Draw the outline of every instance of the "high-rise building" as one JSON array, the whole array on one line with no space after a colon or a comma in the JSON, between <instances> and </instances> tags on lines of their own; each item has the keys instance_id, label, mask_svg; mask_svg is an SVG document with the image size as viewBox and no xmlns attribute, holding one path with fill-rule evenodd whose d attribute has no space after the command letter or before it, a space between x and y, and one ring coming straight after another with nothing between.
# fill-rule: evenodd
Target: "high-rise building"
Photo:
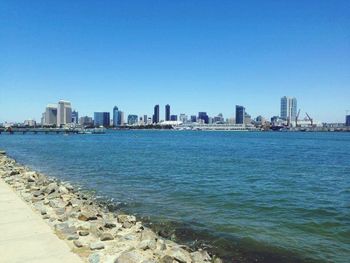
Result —
<instances>
[{"instance_id":1,"label":"high-rise building","mask_svg":"<svg viewBox=\"0 0 350 263\"><path fill-rule=\"evenodd\" d=\"M94 126L97 127L103 126L104 127L109 127L110 125L110 113L108 112L95 112L94 115Z\"/></svg>"},{"instance_id":2,"label":"high-rise building","mask_svg":"<svg viewBox=\"0 0 350 263\"><path fill-rule=\"evenodd\" d=\"M128 115L128 125L134 125L138 123L138 116L136 115Z\"/></svg>"},{"instance_id":3,"label":"high-rise building","mask_svg":"<svg viewBox=\"0 0 350 263\"><path fill-rule=\"evenodd\" d=\"M168 103L165 107L165 120L168 121L170 120L170 106Z\"/></svg>"},{"instance_id":4,"label":"high-rise building","mask_svg":"<svg viewBox=\"0 0 350 263\"><path fill-rule=\"evenodd\" d=\"M199 112L198 115L198 119L201 120L206 124L210 123L209 122L209 117L206 112Z\"/></svg>"},{"instance_id":5,"label":"high-rise building","mask_svg":"<svg viewBox=\"0 0 350 263\"><path fill-rule=\"evenodd\" d=\"M295 120L297 113L297 100L295 99L297 98L284 96L284 97L281 98L280 113L280 118L290 123Z\"/></svg>"},{"instance_id":6,"label":"high-rise building","mask_svg":"<svg viewBox=\"0 0 350 263\"><path fill-rule=\"evenodd\" d=\"M155 105L154 107L153 122L154 123L159 123L159 105Z\"/></svg>"},{"instance_id":7,"label":"high-rise building","mask_svg":"<svg viewBox=\"0 0 350 263\"><path fill-rule=\"evenodd\" d=\"M179 120L180 121L183 123L187 123L187 115L183 113L181 115L180 113Z\"/></svg>"},{"instance_id":8,"label":"high-rise building","mask_svg":"<svg viewBox=\"0 0 350 263\"><path fill-rule=\"evenodd\" d=\"M118 114L118 125L120 126L124 125L125 121L124 120L124 112L123 111L119 111Z\"/></svg>"},{"instance_id":9,"label":"high-rise building","mask_svg":"<svg viewBox=\"0 0 350 263\"><path fill-rule=\"evenodd\" d=\"M77 124L78 124L79 119L79 115L77 111L74 110L72 113L72 121L70 122Z\"/></svg>"},{"instance_id":10,"label":"high-rise building","mask_svg":"<svg viewBox=\"0 0 350 263\"><path fill-rule=\"evenodd\" d=\"M237 105L236 106L236 124L244 124L245 122L245 108L243 106Z\"/></svg>"},{"instance_id":11,"label":"high-rise building","mask_svg":"<svg viewBox=\"0 0 350 263\"><path fill-rule=\"evenodd\" d=\"M92 117L84 116L82 117L80 117L79 122L80 125L87 126L92 126L94 124L93 121Z\"/></svg>"},{"instance_id":12,"label":"high-rise building","mask_svg":"<svg viewBox=\"0 0 350 263\"><path fill-rule=\"evenodd\" d=\"M197 116L195 115L191 115L190 120L192 120L190 121L194 123L197 122Z\"/></svg>"},{"instance_id":13,"label":"high-rise building","mask_svg":"<svg viewBox=\"0 0 350 263\"><path fill-rule=\"evenodd\" d=\"M68 101L61 100L58 102L57 111L57 125L59 128L62 124L63 125L71 123L72 119L72 112L71 103Z\"/></svg>"},{"instance_id":14,"label":"high-rise building","mask_svg":"<svg viewBox=\"0 0 350 263\"><path fill-rule=\"evenodd\" d=\"M350 115L347 115L346 118L346 123L345 121L346 126L350 126Z\"/></svg>"},{"instance_id":15,"label":"high-rise building","mask_svg":"<svg viewBox=\"0 0 350 263\"><path fill-rule=\"evenodd\" d=\"M171 115L170 118L171 121L177 121L177 115Z\"/></svg>"},{"instance_id":16,"label":"high-rise building","mask_svg":"<svg viewBox=\"0 0 350 263\"><path fill-rule=\"evenodd\" d=\"M144 122L144 124L148 124L148 120L147 115L145 115L143 116Z\"/></svg>"},{"instance_id":17,"label":"high-rise building","mask_svg":"<svg viewBox=\"0 0 350 263\"><path fill-rule=\"evenodd\" d=\"M57 125L57 105L55 104L48 104L45 111L43 124L49 126L53 125Z\"/></svg>"},{"instance_id":18,"label":"high-rise building","mask_svg":"<svg viewBox=\"0 0 350 263\"><path fill-rule=\"evenodd\" d=\"M119 111L117 106L114 106L113 111L113 126L115 126L115 127L120 125L119 122L120 124L119 119Z\"/></svg>"}]
</instances>

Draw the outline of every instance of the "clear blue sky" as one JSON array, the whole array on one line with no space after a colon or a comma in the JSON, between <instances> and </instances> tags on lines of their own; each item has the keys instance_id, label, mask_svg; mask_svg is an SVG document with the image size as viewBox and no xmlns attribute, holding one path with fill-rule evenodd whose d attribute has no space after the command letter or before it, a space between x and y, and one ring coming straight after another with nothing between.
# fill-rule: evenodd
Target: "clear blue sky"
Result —
<instances>
[{"instance_id":1,"label":"clear blue sky","mask_svg":"<svg viewBox=\"0 0 350 263\"><path fill-rule=\"evenodd\" d=\"M70 100L81 115L92 115L94 111L111 111L115 104L127 114L151 114L155 104L160 104L163 118L165 104L169 103L174 114L185 113L189 115L205 110L211 115L223 113L225 117L233 116L236 104L243 105L252 116L262 115L268 117L279 114L280 96L296 96L303 115L306 110L316 120L334 122L344 122L345 110L350 108L350 1L311 1L250 1L161 0L127 1L77 1L1 0L0 5L0 121L22 121L29 118L34 118L39 121L46 104L56 102L60 99Z\"/></svg>"}]
</instances>

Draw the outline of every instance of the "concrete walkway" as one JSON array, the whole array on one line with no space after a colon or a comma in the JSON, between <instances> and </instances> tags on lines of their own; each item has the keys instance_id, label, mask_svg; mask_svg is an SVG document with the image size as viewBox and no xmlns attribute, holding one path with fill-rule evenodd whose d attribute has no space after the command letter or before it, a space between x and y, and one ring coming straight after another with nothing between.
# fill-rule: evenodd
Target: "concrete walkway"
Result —
<instances>
[{"instance_id":1,"label":"concrete walkway","mask_svg":"<svg viewBox=\"0 0 350 263\"><path fill-rule=\"evenodd\" d=\"M37 214L0 178L0 262L12 263L27 262L63 263L70 262L68 263L82 262L79 256L70 251L69 247L64 241L59 239L41 217Z\"/></svg>"}]
</instances>

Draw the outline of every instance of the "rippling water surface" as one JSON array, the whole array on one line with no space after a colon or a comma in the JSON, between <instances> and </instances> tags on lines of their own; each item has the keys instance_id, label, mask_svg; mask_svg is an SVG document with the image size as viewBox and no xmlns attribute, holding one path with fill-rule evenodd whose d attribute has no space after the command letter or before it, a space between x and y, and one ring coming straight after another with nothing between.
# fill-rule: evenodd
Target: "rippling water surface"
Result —
<instances>
[{"instance_id":1,"label":"rippling water surface","mask_svg":"<svg viewBox=\"0 0 350 263\"><path fill-rule=\"evenodd\" d=\"M230 262L349 262L350 254L350 133L281 133L137 131L116 131L101 135L0 135L0 147L20 162L41 171L64 180L68 180L85 188L96 190L96 194L126 204L124 209L143 217L149 217L153 223L163 223L176 229L174 237L183 242L206 244Z\"/></svg>"}]
</instances>

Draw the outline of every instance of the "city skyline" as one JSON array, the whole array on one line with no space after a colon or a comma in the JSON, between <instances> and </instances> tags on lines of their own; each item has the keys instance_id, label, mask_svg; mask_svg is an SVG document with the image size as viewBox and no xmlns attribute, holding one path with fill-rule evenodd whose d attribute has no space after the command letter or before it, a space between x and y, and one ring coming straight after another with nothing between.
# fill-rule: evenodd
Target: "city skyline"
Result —
<instances>
[{"instance_id":1,"label":"city skyline","mask_svg":"<svg viewBox=\"0 0 350 263\"><path fill-rule=\"evenodd\" d=\"M189 115L205 110L211 116L222 113L226 116L235 116L234 105L244 105L252 116L270 116L279 115L279 100L282 95L297 97L302 112L307 112L320 122L344 122L345 112L349 110L350 84L349 12L350 6L348 1L327 2L321 1L296 2L290 1L268 1L238 2L224 1L213 5L212 1L160 2L125 3L112 1L98 2L65 1L53 2L37 1L33 3L11 0L0 3L3 18L1 30L3 37L0 46L2 52L0 84L0 122L15 122L33 118L39 122L43 105L65 97L74 103L74 108L79 109L81 115L93 116L94 111L109 111L115 105L131 114L153 116L151 105L161 104L161 113L166 103L172 106L171 111L176 114L185 113Z\"/></svg>"}]
</instances>

